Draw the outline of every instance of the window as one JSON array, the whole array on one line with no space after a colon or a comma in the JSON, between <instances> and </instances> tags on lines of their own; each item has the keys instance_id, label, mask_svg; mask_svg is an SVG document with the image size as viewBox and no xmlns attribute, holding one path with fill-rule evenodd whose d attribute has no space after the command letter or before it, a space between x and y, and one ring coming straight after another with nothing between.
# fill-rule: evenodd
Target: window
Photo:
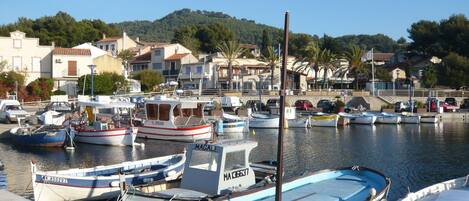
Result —
<instances>
[{"instance_id":1,"label":"window","mask_svg":"<svg viewBox=\"0 0 469 201\"><path fill-rule=\"evenodd\" d=\"M14 69L18 71L18 69L19 71L22 65L22 57L18 56L14 56L13 59L13 65Z\"/></svg>"},{"instance_id":2,"label":"window","mask_svg":"<svg viewBox=\"0 0 469 201\"><path fill-rule=\"evenodd\" d=\"M199 103L197 104L197 108L194 108L193 111L193 115L196 116L202 117L203 115L203 104Z\"/></svg>"},{"instance_id":3,"label":"window","mask_svg":"<svg viewBox=\"0 0 469 201\"><path fill-rule=\"evenodd\" d=\"M14 39L13 42L13 47L16 48L22 48L22 41L19 39Z\"/></svg>"},{"instance_id":4,"label":"window","mask_svg":"<svg viewBox=\"0 0 469 201\"><path fill-rule=\"evenodd\" d=\"M159 50L155 50L154 55L155 56L161 56L161 50L157 49Z\"/></svg>"},{"instance_id":5,"label":"window","mask_svg":"<svg viewBox=\"0 0 469 201\"><path fill-rule=\"evenodd\" d=\"M156 104L147 104L146 107L147 119L150 120L157 120L158 118L158 105Z\"/></svg>"},{"instance_id":6,"label":"window","mask_svg":"<svg viewBox=\"0 0 469 201\"><path fill-rule=\"evenodd\" d=\"M100 45L100 49L104 49L103 45Z\"/></svg>"},{"instance_id":7,"label":"window","mask_svg":"<svg viewBox=\"0 0 469 201\"><path fill-rule=\"evenodd\" d=\"M229 152L226 154L225 167L224 171L230 171L246 167L245 160L245 151L243 150L244 151Z\"/></svg>"},{"instance_id":8,"label":"window","mask_svg":"<svg viewBox=\"0 0 469 201\"><path fill-rule=\"evenodd\" d=\"M174 61L173 60L170 64L171 71L175 71L176 69L176 62Z\"/></svg>"},{"instance_id":9,"label":"window","mask_svg":"<svg viewBox=\"0 0 469 201\"><path fill-rule=\"evenodd\" d=\"M185 67L185 74L188 75L190 74L191 70L191 68L189 67Z\"/></svg>"},{"instance_id":10,"label":"window","mask_svg":"<svg viewBox=\"0 0 469 201\"><path fill-rule=\"evenodd\" d=\"M77 76L77 61L68 61L68 76Z\"/></svg>"},{"instance_id":11,"label":"window","mask_svg":"<svg viewBox=\"0 0 469 201\"><path fill-rule=\"evenodd\" d=\"M217 159L219 158L219 154L216 152L193 150L192 153L189 165L190 168L205 170L212 171L214 172L217 171L218 164Z\"/></svg>"},{"instance_id":12,"label":"window","mask_svg":"<svg viewBox=\"0 0 469 201\"><path fill-rule=\"evenodd\" d=\"M105 48L106 51L109 50L109 45L106 45Z\"/></svg>"},{"instance_id":13,"label":"window","mask_svg":"<svg viewBox=\"0 0 469 201\"><path fill-rule=\"evenodd\" d=\"M111 46L111 50L114 51L115 49L115 45L113 43Z\"/></svg>"},{"instance_id":14,"label":"window","mask_svg":"<svg viewBox=\"0 0 469 201\"><path fill-rule=\"evenodd\" d=\"M170 115L170 113L171 105L167 104L160 104L159 107L159 120L162 121L169 121Z\"/></svg>"},{"instance_id":15,"label":"window","mask_svg":"<svg viewBox=\"0 0 469 201\"><path fill-rule=\"evenodd\" d=\"M40 58L38 57L32 57L32 65L31 65L32 67L31 72L40 72Z\"/></svg>"},{"instance_id":16,"label":"window","mask_svg":"<svg viewBox=\"0 0 469 201\"><path fill-rule=\"evenodd\" d=\"M152 63L153 67L153 69L162 69L162 63Z\"/></svg>"},{"instance_id":17,"label":"window","mask_svg":"<svg viewBox=\"0 0 469 201\"><path fill-rule=\"evenodd\" d=\"M196 70L197 74L202 74L202 70L203 70L202 66L197 66Z\"/></svg>"}]
</instances>

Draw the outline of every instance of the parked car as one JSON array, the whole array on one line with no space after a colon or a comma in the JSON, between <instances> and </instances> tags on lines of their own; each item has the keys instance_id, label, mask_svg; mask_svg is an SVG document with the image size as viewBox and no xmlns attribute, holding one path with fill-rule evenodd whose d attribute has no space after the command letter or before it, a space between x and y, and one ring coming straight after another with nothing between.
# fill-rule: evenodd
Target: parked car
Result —
<instances>
[{"instance_id":1,"label":"parked car","mask_svg":"<svg viewBox=\"0 0 469 201\"><path fill-rule=\"evenodd\" d=\"M0 100L0 121L7 123L17 122L19 118L25 118L30 116L28 112L25 111L17 100Z\"/></svg>"},{"instance_id":2,"label":"parked car","mask_svg":"<svg viewBox=\"0 0 469 201\"><path fill-rule=\"evenodd\" d=\"M410 105L409 101L399 101L395 103L395 112L399 113L402 112L411 112L411 103ZM418 108L417 102L418 101L413 100L413 112L417 112L417 106Z\"/></svg>"},{"instance_id":3,"label":"parked car","mask_svg":"<svg viewBox=\"0 0 469 201\"><path fill-rule=\"evenodd\" d=\"M267 102L266 106L270 109L275 108L280 108L280 100L278 99L269 99Z\"/></svg>"},{"instance_id":4,"label":"parked car","mask_svg":"<svg viewBox=\"0 0 469 201\"><path fill-rule=\"evenodd\" d=\"M54 111L63 113L67 113L72 112L72 108L70 103L66 102L51 102L45 107L45 111Z\"/></svg>"},{"instance_id":5,"label":"parked car","mask_svg":"<svg viewBox=\"0 0 469 201\"><path fill-rule=\"evenodd\" d=\"M469 109L469 100L467 97L465 100L464 98L460 106L461 109Z\"/></svg>"},{"instance_id":6,"label":"parked car","mask_svg":"<svg viewBox=\"0 0 469 201\"><path fill-rule=\"evenodd\" d=\"M440 105L440 107L443 107L443 111L446 112L456 112L457 108L456 106L448 104L447 102L442 102Z\"/></svg>"},{"instance_id":7,"label":"parked car","mask_svg":"<svg viewBox=\"0 0 469 201\"><path fill-rule=\"evenodd\" d=\"M457 107L458 105L456 99L452 97L447 97L449 98L446 98L444 102L448 104L449 105Z\"/></svg>"},{"instance_id":8,"label":"parked car","mask_svg":"<svg viewBox=\"0 0 469 201\"><path fill-rule=\"evenodd\" d=\"M256 111L264 111L268 110L267 106L259 100L248 100L246 103L246 107L249 108L251 108L253 112Z\"/></svg>"},{"instance_id":9,"label":"parked car","mask_svg":"<svg viewBox=\"0 0 469 201\"><path fill-rule=\"evenodd\" d=\"M236 112L242 105L242 103L239 97L225 96L221 98L221 105L224 110L229 110L234 111Z\"/></svg>"},{"instance_id":10,"label":"parked car","mask_svg":"<svg viewBox=\"0 0 469 201\"><path fill-rule=\"evenodd\" d=\"M331 100L323 99L321 100L319 100L317 104L317 108L321 108L325 113L330 113L334 112L334 104Z\"/></svg>"},{"instance_id":11,"label":"parked car","mask_svg":"<svg viewBox=\"0 0 469 201\"><path fill-rule=\"evenodd\" d=\"M308 100L298 100L295 102L295 106L297 110L310 110L314 108L313 104Z\"/></svg>"}]
</instances>

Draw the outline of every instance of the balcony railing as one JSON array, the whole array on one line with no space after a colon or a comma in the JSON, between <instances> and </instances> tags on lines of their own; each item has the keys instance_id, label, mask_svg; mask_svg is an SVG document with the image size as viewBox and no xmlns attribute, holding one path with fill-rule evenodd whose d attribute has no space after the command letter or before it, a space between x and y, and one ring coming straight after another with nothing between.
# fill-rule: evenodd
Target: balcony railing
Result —
<instances>
[{"instance_id":1,"label":"balcony railing","mask_svg":"<svg viewBox=\"0 0 469 201\"><path fill-rule=\"evenodd\" d=\"M166 76L177 76L179 73L179 71L177 70L163 70L163 75Z\"/></svg>"}]
</instances>

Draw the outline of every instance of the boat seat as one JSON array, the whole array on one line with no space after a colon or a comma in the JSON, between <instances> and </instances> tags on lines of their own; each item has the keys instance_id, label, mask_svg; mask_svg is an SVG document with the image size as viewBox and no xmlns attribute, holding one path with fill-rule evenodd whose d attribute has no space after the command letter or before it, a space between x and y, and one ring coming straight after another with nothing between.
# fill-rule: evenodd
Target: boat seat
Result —
<instances>
[{"instance_id":1,"label":"boat seat","mask_svg":"<svg viewBox=\"0 0 469 201\"><path fill-rule=\"evenodd\" d=\"M189 119L189 117L185 117L179 116L175 118L174 123L176 126L182 126L186 125L186 121L187 123Z\"/></svg>"}]
</instances>

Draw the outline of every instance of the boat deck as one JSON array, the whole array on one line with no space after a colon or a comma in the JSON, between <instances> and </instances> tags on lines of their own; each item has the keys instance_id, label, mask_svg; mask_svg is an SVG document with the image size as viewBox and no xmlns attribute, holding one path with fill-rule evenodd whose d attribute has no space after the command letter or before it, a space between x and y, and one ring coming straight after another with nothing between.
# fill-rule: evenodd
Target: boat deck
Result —
<instances>
[{"instance_id":1,"label":"boat deck","mask_svg":"<svg viewBox=\"0 0 469 201\"><path fill-rule=\"evenodd\" d=\"M422 201L467 201L469 198L469 187L463 187L465 188L460 188L452 189L445 191L442 192L438 194L433 194L426 197L421 200Z\"/></svg>"},{"instance_id":2,"label":"boat deck","mask_svg":"<svg viewBox=\"0 0 469 201\"><path fill-rule=\"evenodd\" d=\"M352 201L365 200L369 197L370 193L371 186L376 186L371 184L369 180L364 179L359 176L348 175L344 175L344 176L315 183L310 183L293 189L283 193L283 200L298 200L321 201ZM272 196L262 200L268 201L275 200L275 197Z\"/></svg>"}]
</instances>

